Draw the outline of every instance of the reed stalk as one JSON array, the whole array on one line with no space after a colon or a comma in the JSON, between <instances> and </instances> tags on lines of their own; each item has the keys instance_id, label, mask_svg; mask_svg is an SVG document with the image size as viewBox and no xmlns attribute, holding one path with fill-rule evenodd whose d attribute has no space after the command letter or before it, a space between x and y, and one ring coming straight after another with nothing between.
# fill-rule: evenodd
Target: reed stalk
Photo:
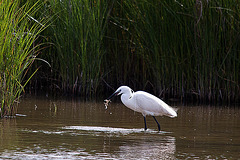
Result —
<instances>
[{"instance_id":1,"label":"reed stalk","mask_svg":"<svg viewBox=\"0 0 240 160\"><path fill-rule=\"evenodd\" d=\"M96 94L99 84L99 80L102 74L101 71L102 58L105 53L104 48L102 48L102 44L109 12L108 7L108 1L70 0L63 1L59 1L49 0L52 9L51 13L57 15L57 19L52 26L51 30L53 34L52 39L55 45L56 52L51 54L47 57L52 63L53 68L58 71L61 79L62 85L61 83L60 87L63 91L69 93L74 93L82 95L90 96Z\"/></svg>"},{"instance_id":2,"label":"reed stalk","mask_svg":"<svg viewBox=\"0 0 240 160\"><path fill-rule=\"evenodd\" d=\"M24 90L25 86L36 72L36 70L28 77L26 77L29 68L32 64L36 58L37 54L38 45L36 43L35 45L38 34L45 28L43 21L39 21L33 17L38 10L41 6L39 1L30 6L26 0L26 3L20 5L20 1L1 0L0 5L0 65L0 102L1 106L0 113L0 117L9 116L14 116L17 109L17 105L21 94Z\"/></svg>"}]
</instances>

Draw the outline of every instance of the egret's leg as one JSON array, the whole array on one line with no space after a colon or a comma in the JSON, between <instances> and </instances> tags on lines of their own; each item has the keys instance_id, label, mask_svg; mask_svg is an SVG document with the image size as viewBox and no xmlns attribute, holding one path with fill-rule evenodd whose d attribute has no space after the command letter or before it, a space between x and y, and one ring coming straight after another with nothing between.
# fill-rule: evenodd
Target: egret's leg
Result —
<instances>
[{"instance_id":1,"label":"egret's leg","mask_svg":"<svg viewBox=\"0 0 240 160\"><path fill-rule=\"evenodd\" d=\"M160 125L155 117L156 116L152 116L156 122L158 126L158 130L160 131Z\"/></svg>"},{"instance_id":2,"label":"egret's leg","mask_svg":"<svg viewBox=\"0 0 240 160\"><path fill-rule=\"evenodd\" d=\"M146 117L144 115L144 120L145 128L145 132L147 130Z\"/></svg>"}]
</instances>

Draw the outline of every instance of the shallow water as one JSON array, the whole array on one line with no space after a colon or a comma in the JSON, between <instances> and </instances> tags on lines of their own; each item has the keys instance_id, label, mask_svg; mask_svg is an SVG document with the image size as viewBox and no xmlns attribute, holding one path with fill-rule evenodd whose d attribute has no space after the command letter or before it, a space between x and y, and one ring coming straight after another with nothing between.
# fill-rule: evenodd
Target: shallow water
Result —
<instances>
[{"instance_id":1,"label":"shallow water","mask_svg":"<svg viewBox=\"0 0 240 160\"><path fill-rule=\"evenodd\" d=\"M161 127L162 131L158 133L156 124L152 117L147 117L148 131L143 131L144 123L142 115L134 112L124 106L120 103L112 102L106 111L103 102L83 102L75 100L56 100L40 97L30 97L24 99L20 104L18 111L19 114L16 119L4 119L0 120L0 159L101 159L240 159L240 106L236 107L193 106L175 106L179 108L177 118L157 117Z\"/></svg>"}]
</instances>

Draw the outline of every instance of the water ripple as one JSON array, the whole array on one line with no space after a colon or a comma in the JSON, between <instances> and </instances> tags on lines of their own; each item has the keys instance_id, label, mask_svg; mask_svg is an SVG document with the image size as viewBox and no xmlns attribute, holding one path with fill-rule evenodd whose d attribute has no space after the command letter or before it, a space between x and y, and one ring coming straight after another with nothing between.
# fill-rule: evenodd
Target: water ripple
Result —
<instances>
[{"instance_id":1,"label":"water ripple","mask_svg":"<svg viewBox=\"0 0 240 160\"><path fill-rule=\"evenodd\" d=\"M104 127L92 126L66 126L61 129L74 130L85 131L98 132L111 133L115 134L119 134L119 133L124 135L134 133L142 133L159 134L164 134L169 133L171 132L160 131L160 132L155 130L149 129L146 131L145 130L141 128L142 129L136 128L132 129L120 128Z\"/></svg>"}]
</instances>

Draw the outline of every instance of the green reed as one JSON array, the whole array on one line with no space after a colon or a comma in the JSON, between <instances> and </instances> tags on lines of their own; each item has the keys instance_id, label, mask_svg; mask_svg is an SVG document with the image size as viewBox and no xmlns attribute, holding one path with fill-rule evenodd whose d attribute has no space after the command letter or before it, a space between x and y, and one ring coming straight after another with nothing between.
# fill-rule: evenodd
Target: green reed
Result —
<instances>
[{"instance_id":1,"label":"green reed","mask_svg":"<svg viewBox=\"0 0 240 160\"><path fill-rule=\"evenodd\" d=\"M99 85L99 81L102 74L101 69L102 59L105 52L103 47L102 49L103 38L105 31L109 12L108 8L109 6L107 1L72 0L62 1L58 1L50 0L51 10L51 14L56 15L56 19L49 30L53 33L50 37L51 37L55 47L54 46L55 52L50 53L46 56L52 64L53 68L60 74L55 75L54 78L60 77L61 81L60 88L65 92L70 92L88 96L95 95Z\"/></svg>"},{"instance_id":2,"label":"green reed","mask_svg":"<svg viewBox=\"0 0 240 160\"><path fill-rule=\"evenodd\" d=\"M121 41L128 41L125 49L126 53L120 53L124 55L116 65L119 68L124 68L123 65L128 66L125 72L120 74L121 77L133 72L137 73L143 81L140 81L140 89L148 86L154 90L157 94L164 96L169 96L182 98L189 97L210 101L222 99L234 100L240 97L236 94L239 92L239 65L240 61L239 54L239 5L238 1L187 1L178 1L140 0L136 1L123 1L119 2L120 9L122 18L115 15L113 20L124 35L129 35ZM139 77L135 77L135 75L130 75L128 80L121 80L121 83L133 84L139 81ZM142 65L144 69L136 68L137 65ZM134 60L127 62L129 58ZM129 83L130 78L133 82ZM127 27L127 32L124 26Z\"/></svg>"},{"instance_id":3,"label":"green reed","mask_svg":"<svg viewBox=\"0 0 240 160\"><path fill-rule=\"evenodd\" d=\"M239 96L240 82L239 78L240 68L239 28L240 16L239 1L234 0L226 1L219 1L215 0L211 1L201 0L196 1L156 0L116 0L108 1L70 0L60 1L49 0L49 14L57 17L50 28L45 33L52 45L47 53L40 55L45 59L51 63L52 68L50 72L47 72L46 76L53 79L50 85L60 89L64 92L79 94L87 97L108 92L112 92L112 88L116 88L120 85L128 85L134 89L141 89L153 92L157 96L169 98L172 97L184 100L188 98L195 100L208 101L227 100L232 101L239 100Z\"/></svg>"},{"instance_id":4,"label":"green reed","mask_svg":"<svg viewBox=\"0 0 240 160\"><path fill-rule=\"evenodd\" d=\"M0 71L0 102L1 106L0 111L0 117L7 116L13 116L15 113L17 108L16 107L20 96L23 91L25 86L34 74L35 74L36 70L27 77L26 76L28 70L31 65L36 58L37 54L38 44L36 44L36 40L39 33L45 28L42 21L37 21L33 16L41 6L39 2L30 5L26 2L24 5L20 5L19 1L1 0L0 11Z\"/></svg>"}]
</instances>

